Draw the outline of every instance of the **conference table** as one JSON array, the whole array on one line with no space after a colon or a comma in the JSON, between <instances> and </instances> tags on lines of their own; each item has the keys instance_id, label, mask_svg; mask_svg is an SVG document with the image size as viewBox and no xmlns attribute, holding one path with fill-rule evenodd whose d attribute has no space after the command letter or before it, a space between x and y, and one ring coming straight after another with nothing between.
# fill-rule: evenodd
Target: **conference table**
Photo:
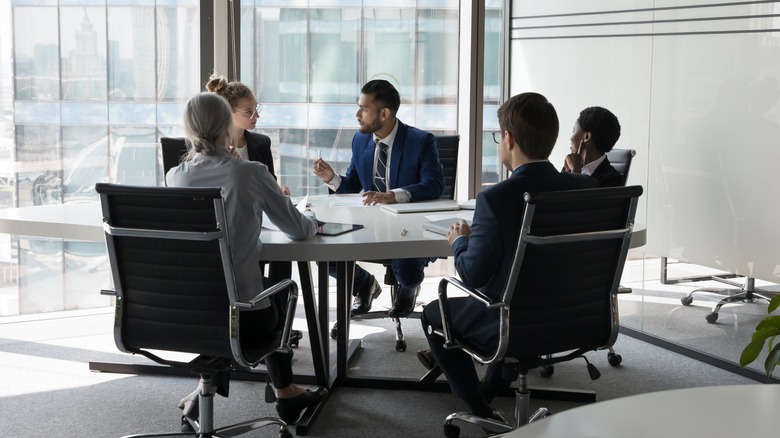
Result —
<instances>
[{"instance_id":1,"label":"conference table","mask_svg":"<svg viewBox=\"0 0 780 438\"><path fill-rule=\"evenodd\" d=\"M637 438L678 437L698 437L719 438L776 436L780 428L780 417L777 413L780 402L780 384L751 384L747 385L731 385L678 389L655 392L614 399L574 408L558 413L498 436L509 438L556 438L560 437L581 438L612 438L633 437Z\"/></svg>"},{"instance_id":2,"label":"conference table","mask_svg":"<svg viewBox=\"0 0 780 438\"><path fill-rule=\"evenodd\" d=\"M364 228L334 236L319 235L304 241L292 241L279 231L263 229L260 238L263 243L261 258L266 261L291 261L297 264L314 369L314 376L296 374L296 383L324 386L331 389L340 386L386 389L449 391L448 385L433 375L417 379L350 376L348 372L350 356L360 347L360 341L349 341L350 312L355 261L418 257L422 256L444 258L450 256L450 248L445 236L422 229L429 215L457 215L457 201L435 201L436 205L449 202L453 211L395 213L378 206L343 206L354 204L356 195L309 196L310 206L320 221L363 225ZM102 242L104 238L100 206L98 202L81 203L0 210L0 233ZM331 364L329 329L329 288L328 263L336 264L336 322L339 328L335 343L335 364ZM174 374L170 368L153 365L121 364L91 362L90 370L109 372ZM319 413L317 409L309 409L297 424L296 433L300 435L306 434ZM637 247L645 244L645 228L635 227L630 247ZM259 380L263 378L255 373L235 373L236 378ZM536 394L543 398L556 398L555 391L547 392L540 388ZM318 263L317 288L312 277L311 262Z\"/></svg>"}]
</instances>

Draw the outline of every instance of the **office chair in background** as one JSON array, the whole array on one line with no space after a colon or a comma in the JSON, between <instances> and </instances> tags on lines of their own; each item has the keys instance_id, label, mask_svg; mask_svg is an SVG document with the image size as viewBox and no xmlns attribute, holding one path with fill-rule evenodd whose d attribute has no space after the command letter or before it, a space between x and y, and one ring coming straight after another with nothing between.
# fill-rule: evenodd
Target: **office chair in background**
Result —
<instances>
[{"instance_id":1,"label":"office chair in background","mask_svg":"<svg viewBox=\"0 0 780 438\"><path fill-rule=\"evenodd\" d=\"M643 193L640 186L526 194L526 207L511 272L501 299L494 302L452 277L443 279L438 287L443 323L442 335L448 348L460 348L482 364L499 364L519 371L519 386L516 392L515 423L507 423L462 412L449 415L442 426L446 437L458 437L461 429L452 422L459 421L475 424L490 432L506 432L547 415L548 410L543 407L530 416L530 397L526 376L530 369L582 357L586 361L584 353L613 345L618 334L617 290L629 248L638 198ZM481 348L455 336L451 329L451 317L446 304L450 285L490 306L500 308L499 342L495 351L486 352ZM601 375L592 364L588 363L589 376L594 380Z\"/></svg>"},{"instance_id":2,"label":"office chair in background","mask_svg":"<svg viewBox=\"0 0 780 438\"><path fill-rule=\"evenodd\" d=\"M188 188L138 187L99 183L95 186L101 202L106 241L116 296L114 328L115 342L119 350L133 354L140 354L160 364L187 369L200 376L199 414L198 421L187 419L189 426L198 432L175 434L179 436L236 436L267 425L278 425L280 437L291 437L286 424L277 418L263 417L214 430L212 375L238 367L253 368L271 353L289 351L288 343L298 295L297 285L289 279L266 289L249 302L240 301L236 291L223 200L220 188ZM287 314L283 331L267 338L247 337L241 330L243 311L252 309L258 301L289 290L286 306ZM189 363L166 359L149 350L197 354ZM158 436L162 434L145 434L132 436Z\"/></svg>"},{"instance_id":3,"label":"office chair in background","mask_svg":"<svg viewBox=\"0 0 780 438\"><path fill-rule=\"evenodd\" d=\"M162 155L163 171L164 176L170 169L177 166L181 161L182 157L187 153L187 146L185 138L167 137L160 137L160 143Z\"/></svg>"},{"instance_id":4,"label":"office chair in background","mask_svg":"<svg viewBox=\"0 0 780 438\"><path fill-rule=\"evenodd\" d=\"M614 148L606 153L607 158L612 166L614 167L617 172L623 175L626 182L627 183L632 160L636 153L636 151L632 149L618 149Z\"/></svg>"},{"instance_id":5,"label":"office chair in background","mask_svg":"<svg viewBox=\"0 0 780 438\"><path fill-rule=\"evenodd\" d=\"M445 188L441 199L454 199L457 170L458 154L460 135L437 135L436 139L439 156L442 167ZM391 287L391 303L395 302L395 298L399 290L399 286L392 271L391 260L374 260L366 262L375 263L380 263L385 267L384 284ZM407 347L400 318L393 318L396 324L396 339L395 350L401 352L405 352ZM351 317L356 320L385 318L389 316L387 310L369 312L365 314ZM335 323L330 332L331 338L336 339L338 327ZM419 319L420 311L414 311L405 317Z\"/></svg>"}]
</instances>

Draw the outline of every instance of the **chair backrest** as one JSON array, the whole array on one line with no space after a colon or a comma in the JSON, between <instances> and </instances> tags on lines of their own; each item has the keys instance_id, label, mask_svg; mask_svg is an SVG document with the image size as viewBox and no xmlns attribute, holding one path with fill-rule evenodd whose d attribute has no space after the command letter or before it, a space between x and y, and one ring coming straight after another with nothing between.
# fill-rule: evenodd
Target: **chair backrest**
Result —
<instances>
[{"instance_id":1,"label":"chair backrest","mask_svg":"<svg viewBox=\"0 0 780 438\"><path fill-rule=\"evenodd\" d=\"M535 360L542 356L576 350L583 352L612 345L617 337L616 294L629 247L638 198L642 192L642 186L623 187L525 194L526 206L514 261L502 300L505 306L501 313L499 351L505 350L506 355L523 360Z\"/></svg>"},{"instance_id":2,"label":"chair backrest","mask_svg":"<svg viewBox=\"0 0 780 438\"><path fill-rule=\"evenodd\" d=\"M444 177L445 188L441 199L454 199L455 193L455 187L457 172L458 152L460 135L448 135L446 136L436 136L437 146Z\"/></svg>"},{"instance_id":3,"label":"chair backrest","mask_svg":"<svg viewBox=\"0 0 780 438\"><path fill-rule=\"evenodd\" d=\"M181 158L187 153L187 146L185 138L167 137L161 137L160 142L162 155L163 169L164 176L172 168L176 166L181 162Z\"/></svg>"},{"instance_id":4,"label":"chair backrest","mask_svg":"<svg viewBox=\"0 0 780 438\"><path fill-rule=\"evenodd\" d=\"M147 355L146 349L174 351L229 358L241 355L238 338L231 330L231 323L236 323L237 311L233 305L238 300L229 246L223 199L219 188L192 188L138 187L99 183L95 187L100 196L106 241L116 295L115 342L120 350Z\"/></svg>"},{"instance_id":5,"label":"chair backrest","mask_svg":"<svg viewBox=\"0 0 780 438\"><path fill-rule=\"evenodd\" d=\"M611 165L614 167L616 171L624 176L624 179L627 183L632 160L636 153L636 151L632 149L616 149L614 148L606 153L608 159Z\"/></svg>"}]
</instances>

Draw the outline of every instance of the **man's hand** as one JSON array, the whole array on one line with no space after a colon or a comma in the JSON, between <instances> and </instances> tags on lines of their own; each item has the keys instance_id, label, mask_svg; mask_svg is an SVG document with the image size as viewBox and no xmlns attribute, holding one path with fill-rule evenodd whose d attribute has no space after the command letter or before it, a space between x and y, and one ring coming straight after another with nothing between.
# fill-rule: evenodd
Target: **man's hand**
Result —
<instances>
[{"instance_id":1,"label":"man's hand","mask_svg":"<svg viewBox=\"0 0 780 438\"><path fill-rule=\"evenodd\" d=\"M450 245L452 245L456 239L462 236L469 236L471 233L471 229L467 222L462 219L454 223L453 223L448 231L447 238Z\"/></svg>"},{"instance_id":2,"label":"man's hand","mask_svg":"<svg viewBox=\"0 0 780 438\"><path fill-rule=\"evenodd\" d=\"M386 192L368 191L363 194L363 204L366 205L387 204L391 204L396 203L395 193L391 191L390 192Z\"/></svg>"},{"instance_id":3,"label":"man's hand","mask_svg":"<svg viewBox=\"0 0 780 438\"><path fill-rule=\"evenodd\" d=\"M280 188L282 192L285 196L290 196L291 192L289 188L286 185L282 184L281 183Z\"/></svg>"},{"instance_id":4,"label":"man's hand","mask_svg":"<svg viewBox=\"0 0 780 438\"><path fill-rule=\"evenodd\" d=\"M330 165L321 158L319 158L314 161L314 172L315 176L319 177L323 182L327 184L334 178L335 174L333 170Z\"/></svg>"}]
</instances>

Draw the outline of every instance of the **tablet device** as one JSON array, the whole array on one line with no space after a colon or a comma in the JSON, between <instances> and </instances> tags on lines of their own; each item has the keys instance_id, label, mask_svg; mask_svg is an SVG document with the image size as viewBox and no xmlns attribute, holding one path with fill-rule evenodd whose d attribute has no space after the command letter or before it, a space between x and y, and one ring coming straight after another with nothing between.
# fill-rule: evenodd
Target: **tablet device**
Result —
<instances>
[{"instance_id":1,"label":"tablet device","mask_svg":"<svg viewBox=\"0 0 780 438\"><path fill-rule=\"evenodd\" d=\"M358 224L332 223L317 221L320 228L318 232L319 235L333 236L342 234L363 228L365 226Z\"/></svg>"}]
</instances>

